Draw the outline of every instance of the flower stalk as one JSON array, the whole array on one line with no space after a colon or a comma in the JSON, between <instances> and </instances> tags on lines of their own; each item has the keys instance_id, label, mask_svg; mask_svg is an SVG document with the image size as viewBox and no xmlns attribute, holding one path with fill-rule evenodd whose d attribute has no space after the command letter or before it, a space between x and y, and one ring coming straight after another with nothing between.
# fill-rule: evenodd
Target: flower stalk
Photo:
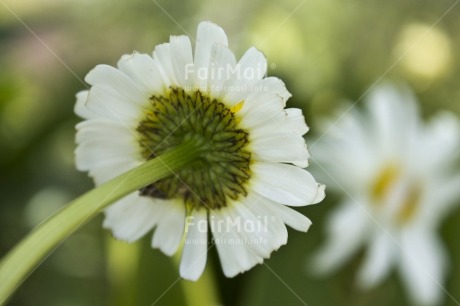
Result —
<instances>
[{"instance_id":1,"label":"flower stalk","mask_svg":"<svg viewBox=\"0 0 460 306\"><path fill-rule=\"evenodd\" d=\"M181 280L182 289L187 305L191 306L195 305L210 306L217 306L222 304L219 302L217 286L214 275L213 270L211 265L207 265L204 271L199 280L195 282L190 281L186 280Z\"/></svg>"},{"instance_id":2,"label":"flower stalk","mask_svg":"<svg viewBox=\"0 0 460 306\"><path fill-rule=\"evenodd\" d=\"M99 213L106 207L117 200L158 180L166 177L181 168L187 165L197 157L199 151L195 142L186 142L173 149L127 172L84 194L72 202L45 221L28 235L5 256L0 263L0 305L4 305L17 288L27 277L43 260L49 254L72 233Z\"/></svg>"},{"instance_id":3,"label":"flower stalk","mask_svg":"<svg viewBox=\"0 0 460 306\"><path fill-rule=\"evenodd\" d=\"M222 305L219 300L219 292L218 287L216 282L216 278L212 264L206 266L203 272L198 280L194 282L189 280L183 279L180 282L185 300L185 304L189 306L199 305L204 306L215 306ZM173 257L173 261L176 267L179 269L181 260L181 256L180 255L183 250L183 246L180 251L176 253ZM210 250L209 246L207 252Z\"/></svg>"}]
</instances>

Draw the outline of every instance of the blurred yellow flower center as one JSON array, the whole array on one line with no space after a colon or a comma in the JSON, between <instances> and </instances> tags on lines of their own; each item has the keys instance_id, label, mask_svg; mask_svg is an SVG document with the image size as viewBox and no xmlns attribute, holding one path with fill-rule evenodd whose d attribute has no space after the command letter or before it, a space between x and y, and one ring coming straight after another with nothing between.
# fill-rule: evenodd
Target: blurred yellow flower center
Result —
<instances>
[{"instance_id":1,"label":"blurred yellow flower center","mask_svg":"<svg viewBox=\"0 0 460 306\"><path fill-rule=\"evenodd\" d=\"M385 204L385 202L393 191L395 186L400 179L402 170L397 164L389 164L388 166L384 167L376 178L371 186L371 190L370 194L372 202L375 206L381 206ZM395 218L399 224L404 224L411 220L414 216L420 204L422 193L422 189L420 184L411 182L405 190L404 194L400 203L399 203L397 212Z\"/></svg>"},{"instance_id":2,"label":"blurred yellow flower center","mask_svg":"<svg viewBox=\"0 0 460 306\"><path fill-rule=\"evenodd\" d=\"M394 164L390 164L390 165L384 168L377 177L371 189L371 198L375 203L379 203L383 201L389 193L391 188L398 178L400 173L400 170L398 166Z\"/></svg>"},{"instance_id":3,"label":"blurred yellow flower center","mask_svg":"<svg viewBox=\"0 0 460 306\"><path fill-rule=\"evenodd\" d=\"M238 127L238 118L235 114L242 108L242 102L229 109L222 103L205 95L198 90L188 92L178 88L170 88L165 96L151 96L150 108L146 110L143 118L137 128L142 157L148 160L186 141L195 141L200 145L201 151L200 156L191 164L171 176L156 182L140 190L141 195L155 198L166 199L178 198L183 200L185 204L197 209L202 207L212 209L223 207L227 205L227 198L234 200L247 195L245 184L251 176L250 167L251 153L247 150L248 138L248 133Z\"/></svg>"},{"instance_id":4,"label":"blurred yellow flower center","mask_svg":"<svg viewBox=\"0 0 460 306\"><path fill-rule=\"evenodd\" d=\"M419 209L422 194L422 190L420 184L413 184L409 186L409 187L405 196L403 204L402 204L397 216L397 221L401 224L405 223L411 220L415 214L418 207Z\"/></svg>"}]
</instances>

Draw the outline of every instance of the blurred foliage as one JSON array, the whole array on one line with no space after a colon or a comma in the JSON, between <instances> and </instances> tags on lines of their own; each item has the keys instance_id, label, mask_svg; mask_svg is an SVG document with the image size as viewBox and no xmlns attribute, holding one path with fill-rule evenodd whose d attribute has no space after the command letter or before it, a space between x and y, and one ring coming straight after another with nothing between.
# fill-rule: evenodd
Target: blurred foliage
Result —
<instances>
[{"instance_id":1,"label":"blurred foliage","mask_svg":"<svg viewBox=\"0 0 460 306\"><path fill-rule=\"evenodd\" d=\"M74 94L86 86L82 79L91 68L100 63L115 65L120 55L134 51L150 53L155 45L167 41L170 34L187 34L194 38L197 22L210 19L225 28L231 45L239 57L249 46L255 45L266 53L269 63L269 75L281 76L294 96L288 104L303 109L314 134L314 123L337 110L344 98L359 102L373 84L385 78L407 83L415 89L427 117L437 110L446 109L460 114L460 55L460 5L451 0L431 1L427 0L385 1L341 0L233 1L98 0L94 1L1 0L0 8L0 257L36 225L67 202L93 186L87 175L74 169L74 126L80 120L73 114ZM11 301L11 305L166 305L185 304L177 271L167 257L149 247L149 237L133 245L114 242L107 231L101 229L102 216L92 221L72 236L31 275ZM288 245L275 252L267 263L233 279L223 278L215 250L211 250L211 259L225 305L406 305L408 301L395 274L372 292L358 292L353 286L353 278L360 256L334 276L318 279L308 273L308 257L323 239L322 222L335 205L334 195L330 195L321 205L299 209L315 223L307 235L291 231ZM460 229L460 214L458 208L441 229L452 263L446 289L453 298L446 296L445 305L456 305L460 297L460 247L456 235Z\"/></svg>"}]
</instances>

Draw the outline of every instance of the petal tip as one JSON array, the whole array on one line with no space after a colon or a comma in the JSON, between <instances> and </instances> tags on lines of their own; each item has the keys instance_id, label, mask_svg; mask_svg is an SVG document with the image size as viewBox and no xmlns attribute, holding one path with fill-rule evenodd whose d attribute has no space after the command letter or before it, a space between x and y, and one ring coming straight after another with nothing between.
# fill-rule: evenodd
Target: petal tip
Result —
<instances>
[{"instance_id":1,"label":"petal tip","mask_svg":"<svg viewBox=\"0 0 460 306\"><path fill-rule=\"evenodd\" d=\"M312 204L316 204L320 202L324 199L326 195L325 192L326 186L323 184L318 184L318 190L316 196L313 201Z\"/></svg>"}]
</instances>

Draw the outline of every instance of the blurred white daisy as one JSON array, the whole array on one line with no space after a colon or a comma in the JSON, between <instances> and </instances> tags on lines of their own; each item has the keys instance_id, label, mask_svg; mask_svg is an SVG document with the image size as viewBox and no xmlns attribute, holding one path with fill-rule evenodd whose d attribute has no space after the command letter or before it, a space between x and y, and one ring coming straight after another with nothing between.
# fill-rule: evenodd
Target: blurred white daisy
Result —
<instances>
[{"instance_id":1,"label":"blurred white daisy","mask_svg":"<svg viewBox=\"0 0 460 306\"><path fill-rule=\"evenodd\" d=\"M396 266L412 300L418 305L431 305L441 301L447 261L445 251L437 232L441 220L459 199L460 191L460 175L454 168L460 145L460 124L456 117L449 113L438 114L427 125L420 121L416 100L408 90L385 84L371 92L365 111L355 109L336 122L325 136L312 149L319 166L317 172L323 172L324 180L333 188L346 194L346 198L331 215L326 225L328 238L324 246L314 256L314 268L321 273L331 272L342 265L365 244L366 248L365 257L357 276L358 285L365 289L375 286L388 275L392 267Z\"/></svg>"},{"instance_id":2,"label":"blurred white daisy","mask_svg":"<svg viewBox=\"0 0 460 306\"><path fill-rule=\"evenodd\" d=\"M251 268L287 242L286 224L300 231L307 231L311 223L305 216L285 206L303 206L321 201L324 197L324 189L305 169L309 155L302 135L308 131L300 109L284 109L286 100L291 96L282 81L273 77L266 77L267 63L263 53L254 48L249 49L238 62L227 46L227 37L221 28L211 22L201 22L198 27L194 54L188 36L171 36L170 42L158 45L151 56L137 53L122 56L116 68L105 65L96 66L85 78L92 88L78 94L75 112L86 120L78 124L76 158L78 169L89 173L98 185L188 140L195 141L201 145L200 156L191 165L124 198L105 210L104 227L112 230L114 237L130 242L137 240L153 229L152 247L159 249L168 255L174 254L184 240L184 245L180 266L180 275L184 278L196 281L204 270L208 245L208 222L217 248L225 276L232 277Z\"/></svg>"}]
</instances>

